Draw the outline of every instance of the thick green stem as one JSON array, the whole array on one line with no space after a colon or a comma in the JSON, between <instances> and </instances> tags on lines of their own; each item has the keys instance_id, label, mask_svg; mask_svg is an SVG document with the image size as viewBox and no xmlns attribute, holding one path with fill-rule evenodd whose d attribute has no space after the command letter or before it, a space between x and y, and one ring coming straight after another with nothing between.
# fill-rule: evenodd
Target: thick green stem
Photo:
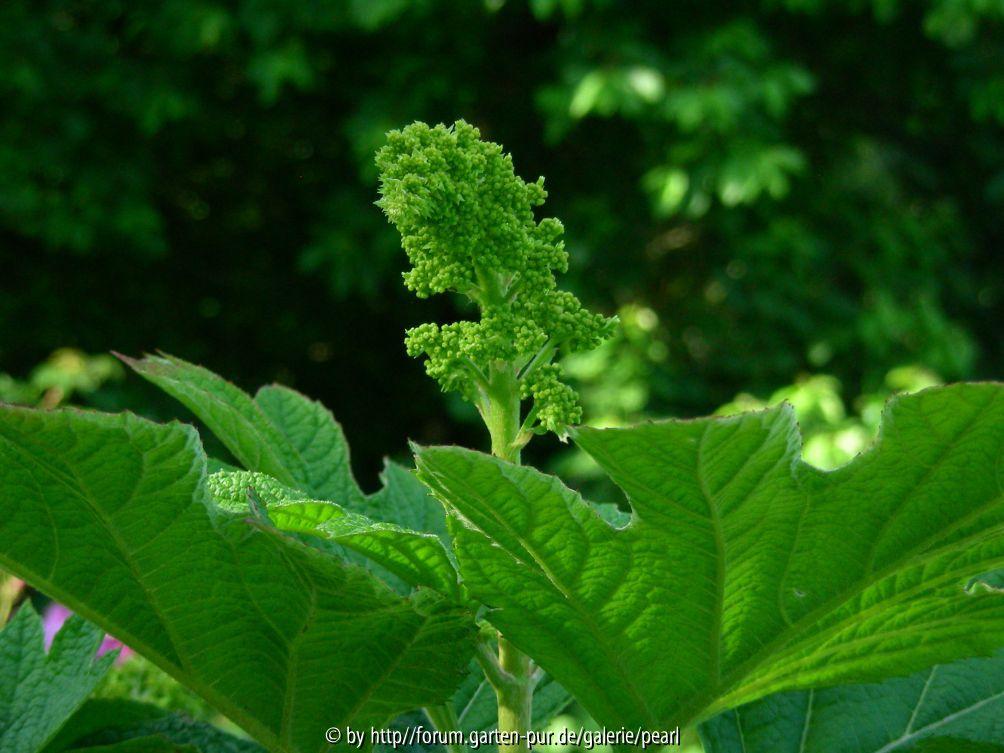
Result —
<instances>
[{"instance_id":1,"label":"thick green stem","mask_svg":"<svg viewBox=\"0 0 1004 753\"><path fill-rule=\"evenodd\" d=\"M499 634L498 645L501 680L495 686L498 702L498 729L506 743L499 746L499 753L527 753L526 734L531 730L533 686L529 657L514 646L503 636ZM492 454L502 459L516 464L520 463L520 437L521 427L519 390L515 366L511 364L498 364L492 371L488 387L483 396L481 412L491 436Z\"/></svg>"},{"instance_id":2,"label":"thick green stem","mask_svg":"<svg viewBox=\"0 0 1004 753\"><path fill-rule=\"evenodd\" d=\"M501 363L492 368L487 388L482 395L480 410L491 437L491 450L493 455L502 459L516 464L520 462L519 446L517 442L521 427L519 389L514 367L506 363Z\"/></svg>"},{"instance_id":3,"label":"thick green stem","mask_svg":"<svg viewBox=\"0 0 1004 753\"><path fill-rule=\"evenodd\" d=\"M532 718L533 683L531 679L530 658L499 635L499 662L508 676L506 683L498 694L498 730L503 733L516 733L519 739L499 746L500 753L521 753L528 750L526 742L526 734L530 729Z\"/></svg>"}]
</instances>

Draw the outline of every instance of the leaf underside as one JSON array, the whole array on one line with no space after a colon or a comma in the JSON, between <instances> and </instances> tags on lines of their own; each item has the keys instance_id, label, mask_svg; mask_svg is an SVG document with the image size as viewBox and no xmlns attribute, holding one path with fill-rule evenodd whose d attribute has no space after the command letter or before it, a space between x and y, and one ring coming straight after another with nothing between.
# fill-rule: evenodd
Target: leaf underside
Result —
<instances>
[{"instance_id":1,"label":"leaf underside","mask_svg":"<svg viewBox=\"0 0 1004 753\"><path fill-rule=\"evenodd\" d=\"M987 655L1004 643L1004 597L985 588L964 589L971 578L1004 565L1004 499L1001 488L1004 405L1002 385L980 384L932 390L888 404L877 446L848 465L827 474L800 461L800 436L790 405L730 418L652 423L624 429L578 429L574 438L626 494L634 513L628 525L616 530L557 479L474 452L453 448L428 448L418 453L419 476L447 506L462 576L473 596L493 608L487 618L561 683L604 725L671 729L780 691L879 680L966 656Z\"/></svg>"},{"instance_id":2,"label":"leaf underside","mask_svg":"<svg viewBox=\"0 0 1004 753\"><path fill-rule=\"evenodd\" d=\"M985 745L1004 741L1004 651L998 651L993 657L967 659L929 668L906 678L894 678L878 684L844 686L774 695L722 714L702 725L701 733L706 753L914 753L932 748L938 738ZM960 743L954 750L964 750Z\"/></svg>"}]
</instances>

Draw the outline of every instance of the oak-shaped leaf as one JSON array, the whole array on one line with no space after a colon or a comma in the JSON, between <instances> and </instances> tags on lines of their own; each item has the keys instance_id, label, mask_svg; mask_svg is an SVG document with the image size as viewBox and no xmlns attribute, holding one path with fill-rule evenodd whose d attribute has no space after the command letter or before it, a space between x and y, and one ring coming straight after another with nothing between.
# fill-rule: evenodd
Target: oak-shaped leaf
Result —
<instances>
[{"instance_id":1,"label":"oak-shaped leaf","mask_svg":"<svg viewBox=\"0 0 1004 753\"><path fill-rule=\"evenodd\" d=\"M780 691L885 679L963 657L990 653L1004 644L1004 597L993 589L967 586L975 576L1004 566L1004 385L956 385L893 400L887 407L877 445L850 464L828 473L801 462L799 431L790 405L729 418L655 422L627 428L575 430L574 439L625 493L634 513L626 527L612 527L555 477L456 447L421 449L416 456L420 477L447 506L462 576L472 595L493 609L486 617L566 688L604 725L670 730Z\"/></svg>"}]
</instances>

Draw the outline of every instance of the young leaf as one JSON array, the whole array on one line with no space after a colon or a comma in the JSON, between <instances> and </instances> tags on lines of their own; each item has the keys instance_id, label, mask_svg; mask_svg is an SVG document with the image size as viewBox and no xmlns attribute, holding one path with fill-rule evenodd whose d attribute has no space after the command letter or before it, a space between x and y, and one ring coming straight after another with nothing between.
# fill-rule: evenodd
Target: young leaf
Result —
<instances>
[{"instance_id":1,"label":"young leaf","mask_svg":"<svg viewBox=\"0 0 1004 753\"><path fill-rule=\"evenodd\" d=\"M0 410L0 564L99 624L190 687L274 751L296 753L320 750L328 725L379 726L399 712L449 699L470 659L473 634L471 615L429 591L402 599L364 571L343 564L289 538L269 535L211 503L205 480L206 460L194 428L176 424L160 426L128 414L106 415L69 411L48 413L8 407Z\"/></svg>"},{"instance_id":2,"label":"young leaf","mask_svg":"<svg viewBox=\"0 0 1004 753\"><path fill-rule=\"evenodd\" d=\"M37 753L56 734L67 719L87 698L111 667L117 652L94 658L103 638L102 632L79 617L71 617L55 637L48 655L45 651L42 621L29 604L25 604L0 633L0 749L6 753Z\"/></svg>"},{"instance_id":3,"label":"young leaf","mask_svg":"<svg viewBox=\"0 0 1004 753\"><path fill-rule=\"evenodd\" d=\"M393 524L374 521L360 514L347 511L334 503L309 499L302 493L284 486L265 474L245 471L212 474L209 478L209 487L215 502L224 509L240 512L248 511L249 488L267 507L272 526L284 531L314 535L344 546L379 565L411 587L427 586L456 600L461 600L457 571L442 541L435 534L403 529ZM391 478L382 493L396 488L398 479ZM420 483L408 474L412 482L424 490Z\"/></svg>"},{"instance_id":4,"label":"young leaf","mask_svg":"<svg viewBox=\"0 0 1004 753\"><path fill-rule=\"evenodd\" d=\"M375 522L361 515L346 512L334 504L313 501L288 504L270 510L270 517L277 528L286 531L313 534L344 545L370 558L412 586L426 586L457 600L461 598L457 573L440 539L433 534L405 530L392 524Z\"/></svg>"},{"instance_id":5,"label":"young leaf","mask_svg":"<svg viewBox=\"0 0 1004 753\"><path fill-rule=\"evenodd\" d=\"M664 422L611 430L578 429L575 439L626 493L634 512L630 525L616 531L557 479L474 452L451 448L428 448L418 453L419 475L449 508L461 573L471 594L494 609L487 618L578 698L600 723L667 730L779 691L879 679L962 657L991 652L1004 643L1004 598L982 587L964 591L970 578L1004 565L1004 498L1001 493L1004 387L985 383L934 390L890 402L876 448L841 469L825 474L800 462L798 429L790 406L731 418Z\"/></svg>"},{"instance_id":6,"label":"young leaf","mask_svg":"<svg viewBox=\"0 0 1004 753\"><path fill-rule=\"evenodd\" d=\"M706 753L915 753L923 745L934 745L935 738L953 738L955 742L966 741L986 744L1004 741L1004 651L998 651L994 657L962 660L930 668L906 678L894 678L879 684L845 686L774 695L719 715L700 727Z\"/></svg>"},{"instance_id":7,"label":"young leaf","mask_svg":"<svg viewBox=\"0 0 1004 753\"><path fill-rule=\"evenodd\" d=\"M262 387L253 399L237 387L202 367L166 355L139 360L120 356L132 368L184 404L203 421L237 459L249 470L263 472L286 484L302 490L315 499L331 500L353 509L363 497L351 474L348 446L341 428L327 409L290 389L279 386Z\"/></svg>"}]
</instances>

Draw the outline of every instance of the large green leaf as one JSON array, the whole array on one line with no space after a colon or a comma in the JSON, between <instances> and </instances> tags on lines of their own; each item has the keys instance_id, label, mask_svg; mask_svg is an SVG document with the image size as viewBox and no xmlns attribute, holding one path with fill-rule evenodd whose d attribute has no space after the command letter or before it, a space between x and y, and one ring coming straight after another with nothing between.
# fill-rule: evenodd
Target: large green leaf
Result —
<instances>
[{"instance_id":1,"label":"large green leaf","mask_svg":"<svg viewBox=\"0 0 1004 753\"><path fill-rule=\"evenodd\" d=\"M104 635L100 630L77 616L71 617L56 635L49 653L45 652L42 620L27 603L0 632L0 751L7 753L37 753L54 737L66 720L85 700L109 670L116 654L112 653L94 659Z\"/></svg>"},{"instance_id":2,"label":"large green leaf","mask_svg":"<svg viewBox=\"0 0 1004 753\"><path fill-rule=\"evenodd\" d=\"M269 534L212 504L206 486L205 457L194 428L174 424L162 427L126 414L112 416L71 411L48 413L6 407L0 411L0 564L108 630L189 686L274 751L325 751L324 728L333 725L376 726L406 709L444 702L457 686L471 656L473 629L470 615L430 591L402 599L365 571L346 565L292 539Z\"/></svg>"},{"instance_id":3,"label":"large green leaf","mask_svg":"<svg viewBox=\"0 0 1004 753\"><path fill-rule=\"evenodd\" d=\"M890 403L876 448L841 469L826 474L800 462L798 428L789 406L731 418L658 422L625 429L577 430L576 440L626 493L634 512L627 527L614 529L557 479L474 452L432 447L418 452L419 474L449 509L462 575L472 595L495 609L487 617L579 699L600 723L666 729L784 690L875 680L995 649L1004 643L1004 598L982 587L964 590L970 578L1004 564L1004 498L1001 491L1004 403L1002 386L986 384L932 390Z\"/></svg>"},{"instance_id":4,"label":"large green leaf","mask_svg":"<svg viewBox=\"0 0 1004 753\"><path fill-rule=\"evenodd\" d=\"M138 359L122 358L137 372L179 400L195 413L248 470L265 473L317 500L334 501L348 510L364 514L378 521L393 523L410 530L433 533L446 540L445 517L442 508L408 470L389 461L382 475L383 488L369 496L363 495L351 473L348 447L341 428L329 411L320 404L290 389L277 386L263 387L253 398L222 378L204 368L171 356Z\"/></svg>"},{"instance_id":5,"label":"large green leaf","mask_svg":"<svg viewBox=\"0 0 1004 753\"><path fill-rule=\"evenodd\" d=\"M138 725L168 716L170 712L158 706L121 697L111 698L99 698L91 697L63 724L58 733L44 748L43 753L59 753L83 745L89 736L109 728Z\"/></svg>"},{"instance_id":6,"label":"large green leaf","mask_svg":"<svg viewBox=\"0 0 1004 753\"><path fill-rule=\"evenodd\" d=\"M183 403L197 415L247 469L267 473L282 482L300 489L316 499L332 500L351 508L358 504L363 496L351 475L348 446L341 428L326 408L290 389L274 385L261 388L253 398L222 378L202 367L168 355L140 360L119 356L140 374Z\"/></svg>"},{"instance_id":7,"label":"large green leaf","mask_svg":"<svg viewBox=\"0 0 1004 753\"><path fill-rule=\"evenodd\" d=\"M76 749L76 753L205 753L196 747L191 745L182 745L176 744L162 737L152 736L147 736L140 738L135 738L108 745L92 746Z\"/></svg>"},{"instance_id":8,"label":"large green leaf","mask_svg":"<svg viewBox=\"0 0 1004 753\"><path fill-rule=\"evenodd\" d=\"M878 684L844 686L774 695L716 716L700 727L706 753L915 753L932 745L937 737L986 744L1004 742L1004 650L992 657L968 659L926 669L907 678L894 678Z\"/></svg>"},{"instance_id":9,"label":"large green leaf","mask_svg":"<svg viewBox=\"0 0 1004 753\"><path fill-rule=\"evenodd\" d=\"M917 746L916 753L1004 753L1004 745L991 743L976 742L962 738L939 737L924 740Z\"/></svg>"},{"instance_id":10,"label":"large green leaf","mask_svg":"<svg viewBox=\"0 0 1004 753\"><path fill-rule=\"evenodd\" d=\"M396 463L388 461L381 476L382 489L366 498L360 510L368 516L377 520L395 523L406 529L436 534L449 548L450 542L446 527L445 513L442 505L429 494L427 489L417 478L413 472Z\"/></svg>"},{"instance_id":11,"label":"large green leaf","mask_svg":"<svg viewBox=\"0 0 1004 753\"><path fill-rule=\"evenodd\" d=\"M157 718L133 723L112 723L75 741L67 751L103 746L124 745L134 740L159 741L168 742L176 746L190 746L198 753L264 753L264 749L252 741L240 739L205 722L195 722L179 714L165 714ZM107 705L113 708L114 702Z\"/></svg>"},{"instance_id":12,"label":"large green leaf","mask_svg":"<svg viewBox=\"0 0 1004 753\"><path fill-rule=\"evenodd\" d=\"M122 698L91 698L66 721L55 738L45 747L43 753L65 753L87 750L135 750L145 753L160 750L184 750L193 753L264 753L264 749L255 742L234 736L205 722L193 721L182 714L172 713L156 706Z\"/></svg>"}]
</instances>

